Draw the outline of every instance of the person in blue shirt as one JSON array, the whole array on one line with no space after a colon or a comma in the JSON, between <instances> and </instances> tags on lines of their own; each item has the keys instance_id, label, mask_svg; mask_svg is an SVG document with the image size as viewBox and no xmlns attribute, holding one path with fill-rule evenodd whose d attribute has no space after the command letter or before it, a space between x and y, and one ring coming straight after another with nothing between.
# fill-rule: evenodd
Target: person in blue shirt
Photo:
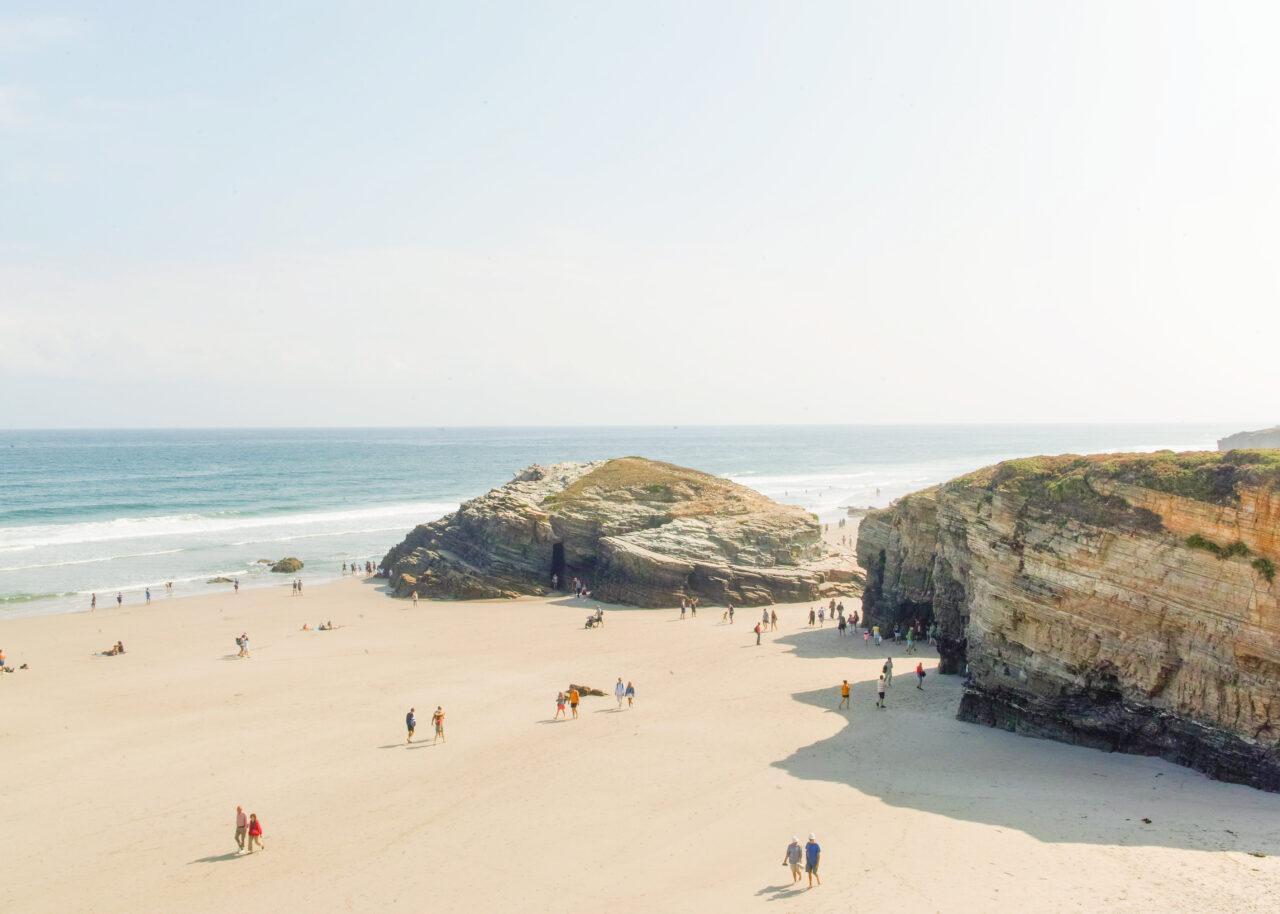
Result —
<instances>
[{"instance_id":1,"label":"person in blue shirt","mask_svg":"<svg viewBox=\"0 0 1280 914\"><path fill-rule=\"evenodd\" d=\"M806 864L806 869L809 879L809 886L812 888L815 878L820 886L821 882L818 873L820 854L820 847L817 842L814 834L810 832L808 842L805 846Z\"/></svg>"},{"instance_id":2,"label":"person in blue shirt","mask_svg":"<svg viewBox=\"0 0 1280 914\"><path fill-rule=\"evenodd\" d=\"M408 732L407 743L411 743L416 726L416 721L413 707L406 715L406 724Z\"/></svg>"}]
</instances>

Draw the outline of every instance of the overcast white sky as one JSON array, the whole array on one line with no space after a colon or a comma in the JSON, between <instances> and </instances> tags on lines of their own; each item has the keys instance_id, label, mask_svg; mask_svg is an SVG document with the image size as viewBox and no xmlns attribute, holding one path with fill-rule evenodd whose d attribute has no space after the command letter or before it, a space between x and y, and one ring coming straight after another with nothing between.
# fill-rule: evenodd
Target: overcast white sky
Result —
<instances>
[{"instance_id":1,"label":"overcast white sky","mask_svg":"<svg viewBox=\"0 0 1280 914\"><path fill-rule=\"evenodd\" d=\"M25 4L5 3L0 28L0 427L124 426L1179 421L1279 422L1280 3L726 3L395 3Z\"/></svg>"}]
</instances>

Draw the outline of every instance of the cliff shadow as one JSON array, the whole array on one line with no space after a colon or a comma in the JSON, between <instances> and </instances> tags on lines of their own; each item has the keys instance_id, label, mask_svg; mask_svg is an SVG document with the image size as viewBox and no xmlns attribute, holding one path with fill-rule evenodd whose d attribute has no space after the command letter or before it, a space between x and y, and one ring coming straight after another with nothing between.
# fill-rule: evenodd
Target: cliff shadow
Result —
<instances>
[{"instance_id":1,"label":"cliff shadow","mask_svg":"<svg viewBox=\"0 0 1280 914\"><path fill-rule=\"evenodd\" d=\"M807 659L845 657L855 660L879 660L882 664L886 657L893 657L895 673L901 674L906 668L905 663L909 660L912 668L918 661L930 665L938 661L938 653L933 647L917 646L912 654L908 654L905 641L897 644L887 641L878 646L872 641L864 642L860 634L840 636L836 627L819 628L815 626L772 639L777 643L789 646L797 657Z\"/></svg>"},{"instance_id":2,"label":"cliff shadow","mask_svg":"<svg viewBox=\"0 0 1280 914\"><path fill-rule=\"evenodd\" d=\"M800 749L774 765L798 778L842 783L893 806L1022 831L1043 842L1166 847L1202 851L1280 854L1280 795L1210 779L1196 771L1152 757L1113 753L1023 736L955 719L963 683L959 677L927 674L923 691L917 691L914 674L900 667L886 696L886 710L876 709L876 680L854 683L850 710L835 711L839 696L835 687L792 695L798 701L847 716L847 723L836 735ZM799 652L808 648L804 632L794 637ZM807 656L839 656L825 651Z\"/></svg>"}]
</instances>

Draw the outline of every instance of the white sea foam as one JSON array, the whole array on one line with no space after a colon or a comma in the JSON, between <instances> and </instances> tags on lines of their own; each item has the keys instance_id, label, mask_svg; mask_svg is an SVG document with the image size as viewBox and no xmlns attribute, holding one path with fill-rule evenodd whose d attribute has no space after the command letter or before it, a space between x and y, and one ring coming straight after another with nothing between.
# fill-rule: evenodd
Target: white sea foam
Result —
<instances>
[{"instance_id":1,"label":"white sea foam","mask_svg":"<svg viewBox=\"0 0 1280 914\"><path fill-rule=\"evenodd\" d=\"M148 552L123 554L71 560L60 562L45 563L5 567L0 567L0 572L11 572L76 565L85 565L124 559L141 558L163 555L174 554L184 551L182 548Z\"/></svg>"},{"instance_id":2,"label":"white sea foam","mask_svg":"<svg viewBox=\"0 0 1280 914\"><path fill-rule=\"evenodd\" d=\"M51 524L0 529L0 551L19 551L36 547L63 546L145 538L180 537L184 540L209 534L220 540L234 531L277 528L314 528L318 525L333 525L336 533L349 528L352 523L373 518L407 518L413 523L441 516L457 507L456 503L420 502L346 510L260 516L211 516L192 514L127 518L71 524Z\"/></svg>"}]
</instances>

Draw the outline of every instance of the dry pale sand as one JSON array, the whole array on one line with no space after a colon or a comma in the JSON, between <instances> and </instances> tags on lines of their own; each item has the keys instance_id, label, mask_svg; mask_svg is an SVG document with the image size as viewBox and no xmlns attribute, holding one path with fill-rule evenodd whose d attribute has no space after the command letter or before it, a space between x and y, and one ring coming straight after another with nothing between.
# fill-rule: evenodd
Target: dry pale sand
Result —
<instances>
[{"instance_id":1,"label":"dry pale sand","mask_svg":"<svg viewBox=\"0 0 1280 914\"><path fill-rule=\"evenodd\" d=\"M1171 764L1032 740L954 721L959 681L933 675L918 692L900 650L887 711L875 710L873 681L884 654L803 624L806 607L780 607L781 627L756 648L749 609L730 627L714 609L681 623L675 611L609 611L603 631L584 631L585 602L408 605L385 597L374 583L348 579L292 598L287 587L0 623L0 647L32 670L0 677L3 759L0 899L10 911L47 912L439 910L448 911L1275 911L1280 888L1280 797L1213 781ZM635 681L638 705L619 713L612 697L586 699L581 720L552 723L554 694L571 679L609 689L619 676ZM781 860L789 837L815 831L823 848L821 888L794 890ZM234 856L233 817L237 803L262 816L267 848L251 857ZM428 718L438 703L448 711L447 744L430 746ZM419 740L406 748L403 716L412 704L419 716ZM856 684L851 711L834 711L844 676ZM251 635L251 659L236 660L233 639L243 629ZM129 652L113 659L89 655L120 638ZM299 632L329 617L347 627L333 632Z\"/></svg>"}]
</instances>

